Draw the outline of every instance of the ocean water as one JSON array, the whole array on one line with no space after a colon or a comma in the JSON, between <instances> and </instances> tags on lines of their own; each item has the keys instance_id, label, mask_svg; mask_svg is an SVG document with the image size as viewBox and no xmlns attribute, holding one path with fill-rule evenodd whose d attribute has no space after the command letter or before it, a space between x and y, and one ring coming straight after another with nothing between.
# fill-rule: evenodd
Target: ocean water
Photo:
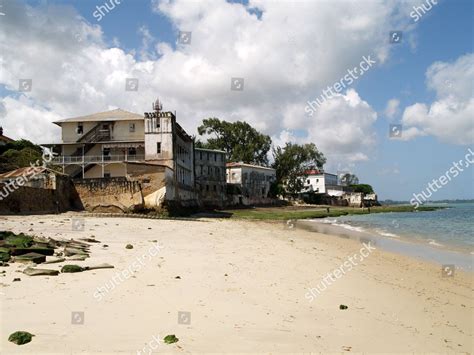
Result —
<instances>
[{"instance_id":1,"label":"ocean water","mask_svg":"<svg viewBox=\"0 0 474 355\"><path fill-rule=\"evenodd\" d=\"M368 232L376 236L391 238L400 238L428 244L437 247L453 248L470 253L474 253L474 203L460 203L458 204L433 204L433 206L442 206L447 208L435 211L424 212L390 213L382 213L363 215L342 216L337 218L323 220L327 223L351 230L363 232Z\"/></svg>"}]
</instances>

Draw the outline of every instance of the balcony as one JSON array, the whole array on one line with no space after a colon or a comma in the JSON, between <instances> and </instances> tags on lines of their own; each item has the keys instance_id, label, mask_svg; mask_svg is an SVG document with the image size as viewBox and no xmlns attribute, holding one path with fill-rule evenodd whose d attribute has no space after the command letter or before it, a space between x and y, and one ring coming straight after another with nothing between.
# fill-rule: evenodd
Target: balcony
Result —
<instances>
[{"instance_id":1,"label":"balcony","mask_svg":"<svg viewBox=\"0 0 474 355\"><path fill-rule=\"evenodd\" d=\"M118 155L112 155L90 156L61 156L55 157L52 161L53 164L58 164L62 165L71 164L83 164L98 163L96 164L104 163L127 162L135 162L144 160L144 154L120 154Z\"/></svg>"}]
</instances>

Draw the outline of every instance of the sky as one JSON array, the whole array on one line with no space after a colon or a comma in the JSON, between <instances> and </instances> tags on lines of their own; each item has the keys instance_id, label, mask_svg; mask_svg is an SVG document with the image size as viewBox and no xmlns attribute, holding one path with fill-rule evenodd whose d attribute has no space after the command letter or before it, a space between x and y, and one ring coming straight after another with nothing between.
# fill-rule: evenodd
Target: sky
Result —
<instances>
[{"instance_id":1,"label":"sky","mask_svg":"<svg viewBox=\"0 0 474 355\"><path fill-rule=\"evenodd\" d=\"M474 173L466 156L474 147L474 107L473 0L372 0L256 1L80 0L0 0L0 122L5 135L15 139L26 138L38 144L60 142L60 130L52 121L118 108L140 113L151 111L152 102L158 98L163 102L164 110L176 112L178 121L191 135L204 118L215 117L230 121L244 120L272 138L274 145L314 142L327 158L325 169L329 173L349 172L357 175L361 183L372 184L380 199L409 200L461 160L462 170L433 194L432 199L474 198ZM138 79L137 90L126 86L127 79ZM468 160L474 161L474 155L468 155Z\"/></svg>"}]
</instances>

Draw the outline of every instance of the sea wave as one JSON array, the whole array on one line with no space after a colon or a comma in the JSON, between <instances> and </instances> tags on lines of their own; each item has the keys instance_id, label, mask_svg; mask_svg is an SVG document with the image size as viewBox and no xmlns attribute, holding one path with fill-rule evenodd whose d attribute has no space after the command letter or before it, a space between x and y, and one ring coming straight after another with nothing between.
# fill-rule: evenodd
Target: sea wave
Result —
<instances>
[{"instance_id":1,"label":"sea wave","mask_svg":"<svg viewBox=\"0 0 474 355\"><path fill-rule=\"evenodd\" d=\"M387 237L395 238L399 238L399 235L392 233L390 233L384 230L379 229L375 229L375 230L379 235Z\"/></svg>"},{"instance_id":2,"label":"sea wave","mask_svg":"<svg viewBox=\"0 0 474 355\"><path fill-rule=\"evenodd\" d=\"M433 239L428 239L429 244L428 242L428 244L435 246L441 247L445 245L439 243L435 240Z\"/></svg>"}]
</instances>

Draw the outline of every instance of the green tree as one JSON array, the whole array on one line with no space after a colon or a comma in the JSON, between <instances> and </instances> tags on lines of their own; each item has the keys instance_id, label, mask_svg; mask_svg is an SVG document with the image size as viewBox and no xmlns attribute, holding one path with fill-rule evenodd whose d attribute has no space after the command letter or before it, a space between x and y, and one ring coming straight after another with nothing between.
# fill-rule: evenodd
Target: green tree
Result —
<instances>
[{"instance_id":1,"label":"green tree","mask_svg":"<svg viewBox=\"0 0 474 355\"><path fill-rule=\"evenodd\" d=\"M360 192L366 194L373 194L374 192L374 191L371 185L367 184L353 184L349 186L352 188L353 188L354 192Z\"/></svg>"},{"instance_id":2,"label":"green tree","mask_svg":"<svg viewBox=\"0 0 474 355\"><path fill-rule=\"evenodd\" d=\"M20 140L18 141L12 142L0 147L0 173L2 173L17 169L22 167L26 167L30 166L30 163L34 163L39 160L41 163L42 157L42 150L40 146L35 145L29 141L25 140Z\"/></svg>"},{"instance_id":3,"label":"green tree","mask_svg":"<svg viewBox=\"0 0 474 355\"><path fill-rule=\"evenodd\" d=\"M209 136L206 142L197 141L195 146L203 148L224 150L227 154L228 161L241 161L245 163L263 165L268 165L268 159L267 154L271 147L271 137L260 133L246 122L242 121L233 122L229 122L215 118L203 119L203 123L198 128L198 134L202 136L205 135Z\"/></svg>"},{"instance_id":4,"label":"green tree","mask_svg":"<svg viewBox=\"0 0 474 355\"><path fill-rule=\"evenodd\" d=\"M353 174L347 173L343 175L342 175L340 179L341 184L346 186L357 185L359 184L359 180L357 176Z\"/></svg>"},{"instance_id":5,"label":"green tree","mask_svg":"<svg viewBox=\"0 0 474 355\"><path fill-rule=\"evenodd\" d=\"M318 150L315 144L311 143L302 145L286 143L285 147L277 147L273 149L273 155L274 159L273 168L276 169L276 175L277 183L285 185L286 191L291 194L296 194L300 192L304 186L304 182L307 176L305 170L322 168L326 161L323 153Z\"/></svg>"}]
</instances>

